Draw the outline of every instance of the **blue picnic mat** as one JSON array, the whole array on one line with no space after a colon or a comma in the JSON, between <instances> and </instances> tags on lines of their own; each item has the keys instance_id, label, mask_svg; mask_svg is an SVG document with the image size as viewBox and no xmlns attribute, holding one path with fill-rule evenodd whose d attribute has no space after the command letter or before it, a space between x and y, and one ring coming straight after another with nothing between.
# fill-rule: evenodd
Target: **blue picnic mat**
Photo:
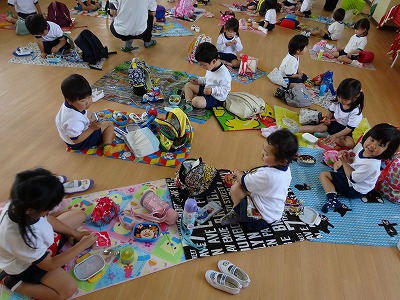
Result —
<instances>
[{"instance_id":1,"label":"blue picnic mat","mask_svg":"<svg viewBox=\"0 0 400 300\"><path fill-rule=\"evenodd\" d=\"M390 247L395 247L400 237L397 232L393 232L393 236L389 235L382 224L382 220L387 220L395 230L400 230L400 206L385 199L383 203L365 203L358 199L350 199L340 196L339 200L351 210L338 212L330 211L325 214L330 224L320 231L323 237L313 241L318 242L377 246ZM317 163L311 167L304 167L294 163L291 165L292 177L291 187L298 199L304 201L304 206L309 206L313 208L322 215L321 208L326 200L326 196L319 179L319 174L324 171L329 171L333 169L321 163L322 159L323 150L299 147L299 153L311 155L317 159ZM295 185L306 183L312 189L300 191L295 186Z\"/></svg>"},{"instance_id":2,"label":"blue picnic mat","mask_svg":"<svg viewBox=\"0 0 400 300\"><path fill-rule=\"evenodd\" d=\"M181 24L177 22L168 21L164 24L160 23L156 23L153 27L153 29L152 33L153 37L161 37L182 36L191 36L193 35L192 31L189 30Z\"/></svg>"}]
</instances>

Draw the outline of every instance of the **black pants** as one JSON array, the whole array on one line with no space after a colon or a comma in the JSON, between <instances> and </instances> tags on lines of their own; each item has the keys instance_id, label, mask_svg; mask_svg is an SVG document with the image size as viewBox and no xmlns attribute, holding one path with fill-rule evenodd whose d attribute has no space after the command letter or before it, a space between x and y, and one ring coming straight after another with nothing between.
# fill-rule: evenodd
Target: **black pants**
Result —
<instances>
[{"instance_id":1,"label":"black pants","mask_svg":"<svg viewBox=\"0 0 400 300\"><path fill-rule=\"evenodd\" d=\"M59 44L60 38L57 39L53 41L43 41L43 45L44 47L45 53L50 54L52 53L52 48L57 45ZM58 52L62 52L63 50L65 51L70 49L71 47L67 40L67 43L61 48L60 48Z\"/></svg>"},{"instance_id":2,"label":"black pants","mask_svg":"<svg viewBox=\"0 0 400 300\"><path fill-rule=\"evenodd\" d=\"M130 35L127 36L121 35L118 33L116 31L114 27L113 22L110 26L110 30L113 35L118 38L124 41L130 40L133 39L142 39L145 43L150 42L152 37L153 21L154 17L149 15L148 18L147 23L147 27L145 31L142 34L134 36Z\"/></svg>"}]
</instances>

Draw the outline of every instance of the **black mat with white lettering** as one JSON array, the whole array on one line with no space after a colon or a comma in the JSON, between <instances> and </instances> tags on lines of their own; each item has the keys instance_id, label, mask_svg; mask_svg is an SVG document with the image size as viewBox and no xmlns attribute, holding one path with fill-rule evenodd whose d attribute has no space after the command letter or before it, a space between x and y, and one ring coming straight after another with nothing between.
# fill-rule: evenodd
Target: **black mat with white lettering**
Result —
<instances>
[{"instance_id":1,"label":"black mat with white lettering","mask_svg":"<svg viewBox=\"0 0 400 300\"><path fill-rule=\"evenodd\" d=\"M254 232L248 232L244 226L237 224L224 226L220 224L220 218L232 209L232 203L229 195L229 191L225 186L223 182L219 181L214 191L205 198L196 199L199 207L206 205L209 201L220 201L223 208L208 221L201 225L196 225L191 238L195 244L204 246L204 250L199 251L183 242L185 257L188 259L210 256L231 252L243 251L262 248L308 240L320 237L320 235L317 227L308 225L300 221L297 216L285 213L282 219L272 224L272 226L263 230ZM182 212L185 199L181 199L178 189L175 184L174 179L168 178L166 180L168 188L170 192L172 202L176 211L181 214ZM292 197L295 195L287 195Z\"/></svg>"}]
</instances>

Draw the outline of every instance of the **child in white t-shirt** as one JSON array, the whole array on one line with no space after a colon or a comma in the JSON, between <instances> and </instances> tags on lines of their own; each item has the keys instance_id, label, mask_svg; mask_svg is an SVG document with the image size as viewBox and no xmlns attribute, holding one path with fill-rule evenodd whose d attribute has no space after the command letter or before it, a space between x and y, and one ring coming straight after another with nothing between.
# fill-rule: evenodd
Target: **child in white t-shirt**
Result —
<instances>
[{"instance_id":1,"label":"child in white t-shirt","mask_svg":"<svg viewBox=\"0 0 400 300\"><path fill-rule=\"evenodd\" d=\"M370 28L370 23L367 18L363 18L356 22L354 27L355 33L350 39L345 48L343 49L337 48L338 51L334 51L333 54L338 60L338 61L358 67L363 67L363 64L357 61L358 56L360 52L364 49L367 43L367 38L368 32Z\"/></svg>"},{"instance_id":2,"label":"child in white t-shirt","mask_svg":"<svg viewBox=\"0 0 400 300\"><path fill-rule=\"evenodd\" d=\"M16 23L19 17L25 20L27 16L38 13L38 14L42 14L40 5L38 1L39 0L8 0L8 4L11 8L12 16L7 16L6 20L12 23Z\"/></svg>"},{"instance_id":3,"label":"child in white t-shirt","mask_svg":"<svg viewBox=\"0 0 400 300\"><path fill-rule=\"evenodd\" d=\"M261 31L265 34L269 31L273 30L275 28L276 20L276 16L277 0L265 0L265 1L261 6L260 14L264 16L264 20L253 24L253 28L257 29Z\"/></svg>"},{"instance_id":4,"label":"child in white t-shirt","mask_svg":"<svg viewBox=\"0 0 400 300\"><path fill-rule=\"evenodd\" d=\"M240 65L240 62L237 57L236 53L242 51L243 47L239 35L239 21L235 18L230 18L221 29L218 37L216 46L220 60L226 64L229 64L237 69Z\"/></svg>"},{"instance_id":5,"label":"child in white t-shirt","mask_svg":"<svg viewBox=\"0 0 400 300\"><path fill-rule=\"evenodd\" d=\"M344 25L343 21L345 16L345 11L343 8L339 8L337 9L336 9L333 15L333 19L336 20L326 28L322 29L315 30L311 32L311 35L322 37L322 39L327 40L336 40L340 39L344 30Z\"/></svg>"},{"instance_id":6,"label":"child in white t-shirt","mask_svg":"<svg viewBox=\"0 0 400 300\"><path fill-rule=\"evenodd\" d=\"M311 10L314 3L314 0L304 0L301 5L299 9L300 10L295 11L295 15L302 17L309 18L311 15Z\"/></svg>"},{"instance_id":7,"label":"child in white t-shirt","mask_svg":"<svg viewBox=\"0 0 400 300\"><path fill-rule=\"evenodd\" d=\"M233 209L221 219L221 224L225 225L239 223L244 223L249 230L261 230L277 220L281 219L284 209L289 186L291 182L291 174L289 165L296 154L298 150L298 141L296 136L286 129L282 129L275 132L268 136L263 145L261 156L264 166L258 168L252 172L246 173L242 171L238 170L234 172L233 176L236 181L231 187L230 194L233 204ZM248 201L247 196L250 196L252 201L262 218L258 220L247 216L247 209Z\"/></svg>"}]
</instances>

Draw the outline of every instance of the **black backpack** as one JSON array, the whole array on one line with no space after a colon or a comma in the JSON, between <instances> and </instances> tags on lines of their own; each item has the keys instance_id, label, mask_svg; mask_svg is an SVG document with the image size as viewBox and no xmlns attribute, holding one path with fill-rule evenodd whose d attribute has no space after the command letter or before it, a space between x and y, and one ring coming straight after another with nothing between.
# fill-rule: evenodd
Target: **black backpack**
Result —
<instances>
[{"instance_id":1,"label":"black backpack","mask_svg":"<svg viewBox=\"0 0 400 300\"><path fill-rule=\"evenodd\" d=\"M103 58L108 58L108 48L103 46L101 42L96 35L94 35L89 29L84 29L77 37L75 40L75 44L82 50L82 55L83 61L88 62L90 66L95 64Z\"/></svg>"}]
</instances>

